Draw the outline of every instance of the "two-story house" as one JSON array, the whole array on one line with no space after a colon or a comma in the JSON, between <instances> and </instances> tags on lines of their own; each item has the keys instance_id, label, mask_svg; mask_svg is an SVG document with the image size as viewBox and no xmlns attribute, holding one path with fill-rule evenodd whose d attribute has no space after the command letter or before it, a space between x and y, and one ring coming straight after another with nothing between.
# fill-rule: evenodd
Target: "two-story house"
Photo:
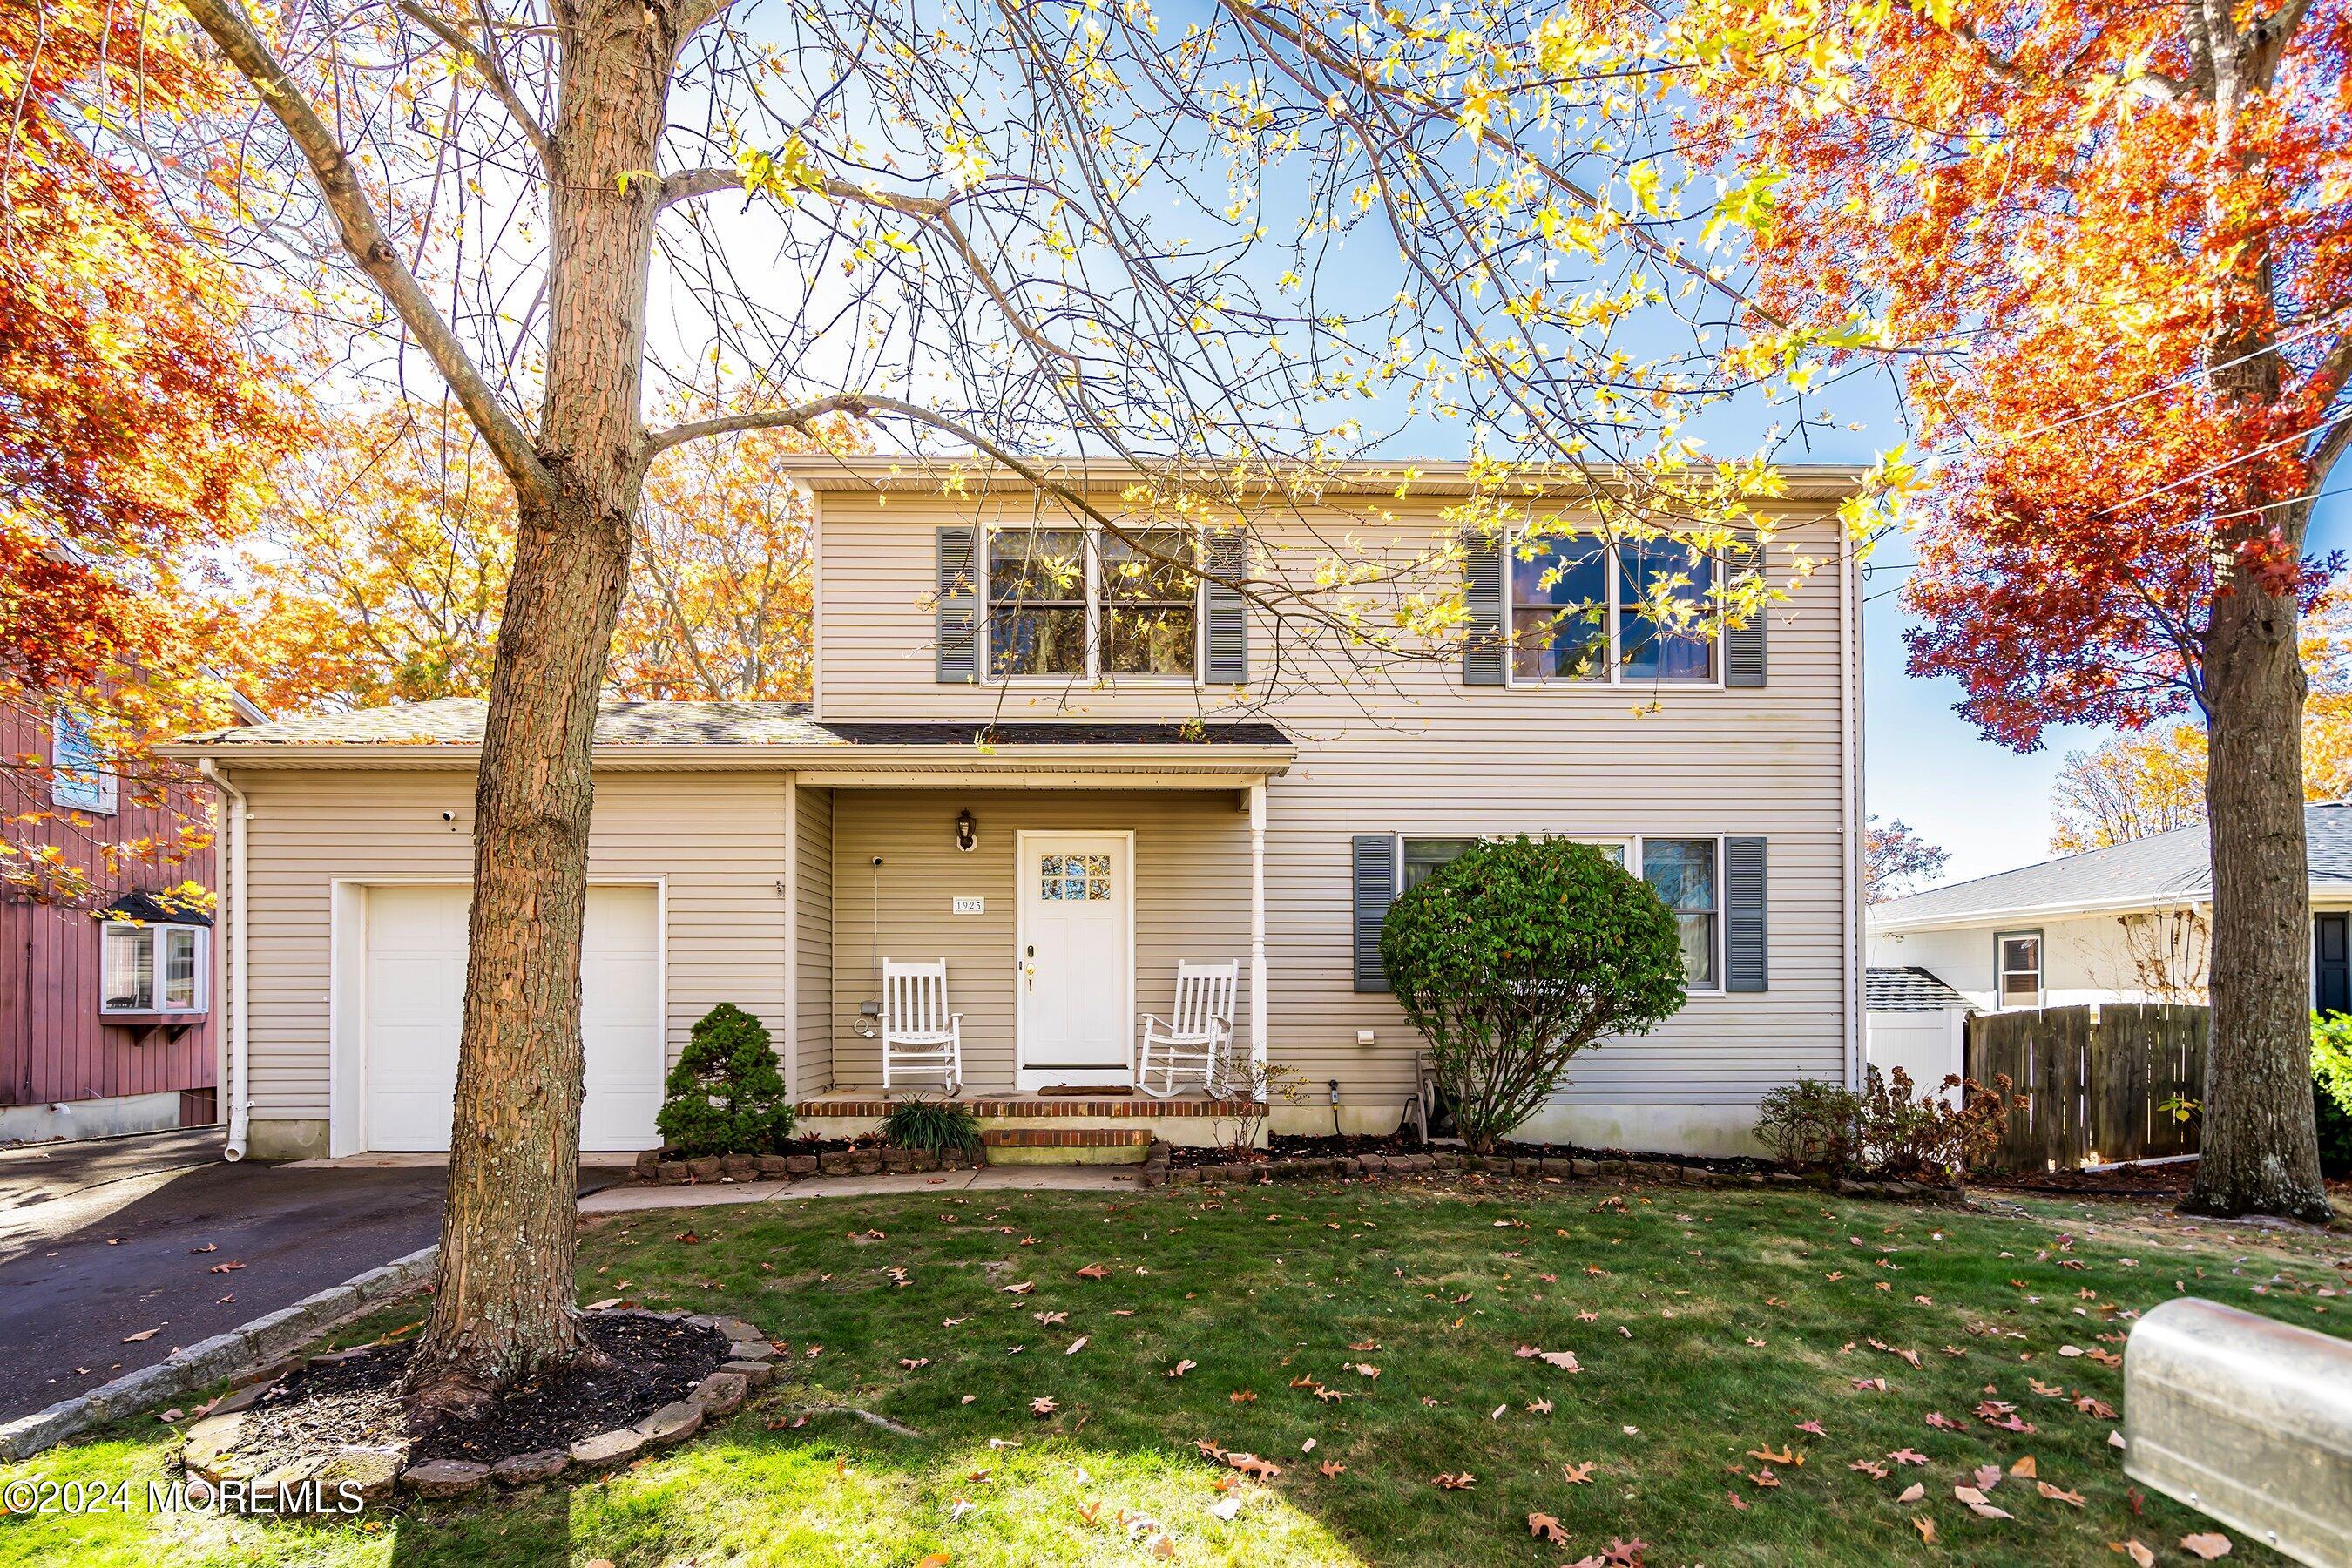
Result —
<instances>
[{"instance_id":1,"label":"two-story house","mask_svg":"<svg viewBox=\"0 0 2352 1568\"><path fill-rule=\"evenodd\" d=\"M1386 989L1376 941L1389 901L1470 841L1524 831L1600 842L1662 892L1683 927L1691 1000L1655 1032L1594 1049L1528 1134L1660 1151L1743 1151L1759 1095L1796 1078L1849 1080L1860 1071L1860 603L1833 512L1856 476L1832 468L1790 470L1781 537L1821 561L1784 605L1711 638L1665 635L1641 609L1642 584L1661 572L1703 585L1709 563L1586 542L1551 561L1474 551L1466 574L1476 624L1528 635L1352 674L1249 596L1150 563L1002 473L948 491L936 475L877 459L815 469L814 681L811 703L629 703L608 708L597 727L583 1004L588 1151L649 1147L664 1068L707 1008L732 1001L767 1022L810 1131L869 1128L881 1106L883 963L942 962L961 1034L964 1096L1003 1133L1207 1141L1209 1104L1134 1093L1139 1016L1171 1011L1180 962L1236 965L1235 1049L1289 1068L1306 1092L1275 1107L1277 1129L1393 1129L1414 1090L1418 1038ZM446 1148L455 1074L480 704L457 700L230 730L186 742L229 792L231 1124L257 1156ZM1248 577L1295 581L1277 556L1422 550L1467 487L1458 468L1364 470L1252 525ZM1112 513L1130 475L1077 479Z\"/></svg>"}]
</instances>

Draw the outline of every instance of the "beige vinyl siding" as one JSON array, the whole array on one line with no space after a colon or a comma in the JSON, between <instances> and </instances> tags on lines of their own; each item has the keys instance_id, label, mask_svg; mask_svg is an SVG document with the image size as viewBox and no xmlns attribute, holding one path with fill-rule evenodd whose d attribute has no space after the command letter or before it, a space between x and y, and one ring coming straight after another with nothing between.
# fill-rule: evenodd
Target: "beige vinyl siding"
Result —
<instances>
[{"instance_id":1,"label":"beige vinyl siding","mask_svg":"<svg viewBox=\"0 0 2352 1568\"><path fill-rule=\"evenodd\" d=\"M1013 880L1015 834L1023 829L1134 832L1136 1008L1165 1016L1171 1005L1177 962L1240 960L1244 973L1236 1015L1246 1020L1250 856L1246 815L1238 791L1094 792L1090 791L913 792L846 790L835 792L835 1082L846 1087L881 1083L878 1043L854 1034L860 1002L878 996L872 954L877 880L873 857L882 856L880 957L903 961L948 961L951 1007L961 1012L966 1077L977 1089L1006 1089L1013 1083L1017 891ZM953 819L962 808L973 812L979 842L969 854L954 847ZM983 896L983 915L952 914L953 897Z\"/></svg>"},{"instance_id":2,"label":"beige vinyl siding","mask_svg":"<svg viewBox=\"0 0 2352 1568\"><path fill-rule=\"evenodd\" d=\"M818 716L827 721L971 719L1181 720L1197 713L1272 718L1297 740L1297 763L1267 786L1269 1056L1317 1079L1341 1077L1350 1103L1402 1103L1409 1089L1416 1039L1391 998L1351 990L1349 837L1368 831L1439 837L1524 831L1590 836L1762 836L1768 840L1769 992L1697 998L1652 1036L1609 1044L1579 1062L1565 1099L1587 1104L1738 1104L1795 1077L1843 1078L1851 993L1846 970L1855 904L1846 849L1845 658L1838 569L1821 570L1769 616L1769 686L1738 689L1622 686L1463 688L1457 657L1399 665L1349 685L1288 648L1283 682L1267 690L1274 634L1262 616L1251 630L1252 687L950 685L934 680L930 605L935 527L1029 520L1025 503L900 495L821 495ZM1311 518L1328 539L1351 538L1366 551L1401 552L1441 525L1436 502L1396 504L1394 519ZM1791 538L1816 558L1838 558L1836 524L1817 515L1787 529L1771 559L1780 570ZM1300 523L1260 531L1294 578L1319 552Z\"/></svg>"},{"instance_id":3,"label":"beige vinyl siding","mask_svg":"<svg viewBox=\"0 0 2352 1568\"><path fill-rule=\"evenodd\" d=\"M833 900L834 866L834 796L832 791L803 786L796 791L799 839L795 851L799 915L797 959L798 994L793 1003L798 1027L799 1075L796 1081L803 1095L821 1093L831 1085L834 1071L832 982L835 965Z\"/></svg>"},{"instance_id":4,"label":"beige vinyl siding","mask_svg":"<svg viewBox=\"0 0 2352 1568\"><path fill-rule=\"evenodd\" d=\"M390 771L234 770L230 776L248 795L251 1114L257 1120L326 1119L330 1110L331 886L333 879L467 879L471 871L474 778L470 770ZM719 1001L730 1001L759 1016L781 1042L784 1035L786 910L777 888L785 872L784 784L781 774L600 774L590 838L590 880L666 880L667 1053L673 1061L693 1023Z\"/></svg>"}]
</instances>

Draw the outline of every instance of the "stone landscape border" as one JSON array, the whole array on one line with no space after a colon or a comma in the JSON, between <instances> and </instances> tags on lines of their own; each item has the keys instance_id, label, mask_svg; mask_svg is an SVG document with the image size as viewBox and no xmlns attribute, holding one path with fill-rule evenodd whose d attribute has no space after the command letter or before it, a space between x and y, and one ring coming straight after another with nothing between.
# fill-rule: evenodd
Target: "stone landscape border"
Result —
<instances>
[{"instance_id":1,"label":"stone landscape border","mask_svg":"<svg viewBox=\"0 0 2352 1568\"><path fill-rule=\"evenodd\" d=\"M985 1162L981 1156L942 1156L934 1152L878 1145L868 1145L809 1154L736 1154L689 1158L664 1157L658 1150L641 1152L631 1166L631 1178L642 1184L667 1185L700 1184L721 1182L790 1181L822 1175L829 1176L923 1173L980 1168Z\"/></svg>"},{"instance_id":2,"label":"stone landscape border","mask_svg":"<svg viewBox=\"0 0 2352 1568\"><path fill-rule=\"evenodd\" d=\"M346 1483L371 1500L397 1490L425 1498L449 1498L470 1493L493 1481L510 1487L553 1481L570 1470L592 1474L617 1468L647 1453L680 1445L698 1433L707 1422L731 1415L772 1377L777 1352L757 1327L742 1320L706 1314L628 1309L613 1313L716 1330L728 1338L728 1359L682 1398L665 1405L632 1425L590 1435L563 1447L538 1450L488 1463L440 1459L406 1464L404 1452L361 1447L307 1458L299 1470L257 1474L236 1457L250 1408L269 1387L310 1362L284 1368L271 1380L247 1387L193 1426L186 1435L182 1461L188 1475L214 1486L239 1480L265 1489L282 1483L316 1482L328 1492ZM369 1354L373 1347L360 1347L314 1359L331 1362Z\"/></svg>"},{"instance_id":3,"label":"stone landscape border","mask_svg":"<svg viewBox=\"0 0 2352 1568\"><path fill-rule=\"evenodd\" d=\"M286 1356L343 1322L425 1287L432 1278L438 1246L429 1246L228 1331L174 1351L163 1360L0 1426L0 1461L22 1460L100 1425L181 1397L219 1382L262 1384L283 1373Z\"/></svg>"}]
</instances>

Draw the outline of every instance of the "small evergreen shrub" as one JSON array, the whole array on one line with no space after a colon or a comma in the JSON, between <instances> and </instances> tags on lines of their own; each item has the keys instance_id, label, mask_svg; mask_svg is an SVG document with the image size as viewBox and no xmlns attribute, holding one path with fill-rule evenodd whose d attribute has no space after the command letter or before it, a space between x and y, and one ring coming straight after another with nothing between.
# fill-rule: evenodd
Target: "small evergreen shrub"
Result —
<instances>
[{"instance_id":1,"label":"small evergreen shrub","mask_svg":"<svg viewBox=\"0 0 2352 1568\"><path fill-rule=\"evenodd\" d=\"M943 1158L975 1154L982 1147L977 1118L968 1106L950 1100L918 1098L898 1102L885 1119L880 1131L885 1142L898 1148L929 1152Z\"/></svg>"},{"instance_id":2,"label":"small evergreen shrub","mask_svg":"<svg viewBox=\"0 0 2352 1568\"><path fill-rule=\"evenodd\" d=\"M1801 1079L1769 1091L1761 1101L1755 1133L1779 1164L1792 1171L1845 1172L1853 1166L1860 1151L1861 1097L1840 1085L1814 1079Z\"/></svg>"},{"instance_id":3,"label":"small evergreen shrub","mask_svg":"<svg viewBox=\"0 0 2352 1568\"><path fill-rule=\"evenodd\" d=\"M732 1004L721 1003L693 1026L688 1042L665 1082L665 1102L656 1115L656 1126L666 1143L689 1157L769 1152L790 1134L794 1117L766 1027Z\"/></svg>"},{"instance_id":4,"label":"small evergreen shrub","mask_svg":"<svg viewBox=\"0 0 2352 1568\"><path fill-rule=\"evenodd\" d=\"M1467 1142L1482 1154L1552 1098L1575 1055L1604 1037L1643 1033L1681 1008L1685 999L1685 963L1675 921L1652 889L1591 845L1524 837L1476 845L1393 901L1381 930L1381 952L1391 985L1411 1022L1429 1042L1431 1064Z\"/></svg>"}]
</instances>

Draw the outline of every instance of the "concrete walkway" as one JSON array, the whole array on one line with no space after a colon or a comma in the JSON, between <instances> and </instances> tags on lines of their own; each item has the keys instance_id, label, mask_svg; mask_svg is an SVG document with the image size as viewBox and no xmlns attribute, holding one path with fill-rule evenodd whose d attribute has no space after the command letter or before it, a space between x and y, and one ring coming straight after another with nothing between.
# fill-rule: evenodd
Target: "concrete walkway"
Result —
<instances>
[{"instance_id":1,"label":"concrete walkway","mask_svg":"<svg viewBox=\"0 0 2352 1568\"><path fill-rule=\"evenodd\" d=\"M986 1165L979 1168L932 1173L915 1173L863 1176L819 1176L795 1181L757 1181L677 1186L618 1184L583 1195L579 1206L583 1215L746 1205L789 1200L954 1192L1055 1191L1100 1192L1134 1191L1139 1165Z\"/></svg>"}]
</instances>

